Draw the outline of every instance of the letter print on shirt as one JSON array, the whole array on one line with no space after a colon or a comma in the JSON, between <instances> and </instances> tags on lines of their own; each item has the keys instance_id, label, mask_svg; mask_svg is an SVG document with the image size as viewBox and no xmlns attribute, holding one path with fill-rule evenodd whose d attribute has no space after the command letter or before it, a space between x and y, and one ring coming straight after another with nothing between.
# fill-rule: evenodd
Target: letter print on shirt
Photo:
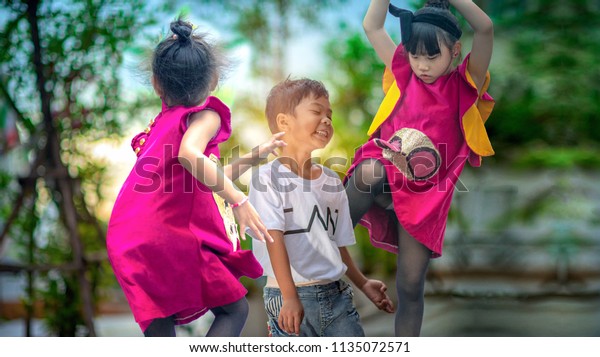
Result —
<instances>
[{"instance_id":1,"label":"letter print on shirt","mask_svg":"<svg viewBox=\"0 0 600 357\"><path fill-rule=\"evenodd\" d=\"M319 207L316 205L314 205L307 227L303 229L298 229L285 231L283 235L289 235L303 233L307 233L311 231L313 226L315 223L315 218L318 219L324 230L328 232L328 236L332 241L334 239L338 218L338 209L334 209L333 214L331 210L328 206L325 218L319 211ZM292 213L295 208L285 208L283 213Z\"/></svg>"}]
</instances>

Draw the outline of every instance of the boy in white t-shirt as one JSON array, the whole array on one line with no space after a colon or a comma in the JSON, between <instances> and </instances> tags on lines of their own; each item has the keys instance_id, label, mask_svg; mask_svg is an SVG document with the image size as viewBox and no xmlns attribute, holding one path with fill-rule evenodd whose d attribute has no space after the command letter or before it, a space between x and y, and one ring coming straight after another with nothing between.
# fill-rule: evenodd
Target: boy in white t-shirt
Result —
<instances>
[{"instance_id":1,"label":"boy in white t-shirt","mask_svg":"<svg viewBox=\"0 0 600 357\"><path fill-rule=\"evenodd\" d=\"M253 251L263 268L268 280L264 289L265 306L267 313L270 336L365 336L354 304L352 287L340 278L345 274L380 309L389 313L393 312L393 304L385 292L387 287L380 281L366 278L355 265L346 247L355 243L355 239L349 211L347 197L338 175L330 169L312 162L311 154L314 150L324 148L332 139L331 110L328 91L321 82L308 79L292 80L288 79L273 87L267 99L266 114L272 133L285 132L283 139L288 144L281 148L281 155L275 160L262 166L252 179L249 192L249 199L260 215L274 242L265 244L257 239L253 240Z\"/></svg>"}]
</instances>

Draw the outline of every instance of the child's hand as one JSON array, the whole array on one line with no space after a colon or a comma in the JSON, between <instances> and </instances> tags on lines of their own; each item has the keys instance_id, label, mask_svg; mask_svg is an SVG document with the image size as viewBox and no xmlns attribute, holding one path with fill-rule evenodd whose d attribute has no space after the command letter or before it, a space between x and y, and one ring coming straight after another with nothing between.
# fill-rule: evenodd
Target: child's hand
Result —
<instances>
[{"instance_id":1,"label":"child's hand","mask_svg":"<svg viewBox=\"0 0 600 357\"><path fill-rule=\"evenodd\" d=\"M240 227L240 235L243 240L247 239L245 238L246 227L253 231L256 238L263 242L269 241L273 243L273 239L266 228L255 209L250 202L246 200L244 203L232 209L236 220Z\"/></svg>"},{"instance_id":2,"label":"child's hand","mask_svg":"<svg viewBox=\"0 0 600 357\"><path fill-rule=\"evenodd\" d=\"M388 295L385 292L387 289L386 285L381 281L372 279L368 279L367 282L360 288L363 292L374 304L379 309L389 313L394 313L394 307L392 302Z\"/></svg>"},{"instance_id":3,"label":"child's hand","mask_svg":"<svg viewBox=\"0 0 600 357\"><path fill-rule=\"evenodd\" d=\"M296 299L284 299L283 302L278 319L278 323L279 327L287 333L293 335L299 335L300 331L300 327L304 314L303 306L299 299L295 298Z\"/></svg>"},{"instance_id":4,"label":"child's hand","mask_svg":"<svg viewBox=\"0 0 600 357\"><path fill-rule=\"evenodd\" d=\"M279 139L284 136L285 132L278 132L271 137L270 140L264 143L259 146L259 157L264 159L268 157L269 154L274 154L272 155L278 156L275 150L280 147L283 147L287 145L287 143Z\"/></svg>"}]
</instances>

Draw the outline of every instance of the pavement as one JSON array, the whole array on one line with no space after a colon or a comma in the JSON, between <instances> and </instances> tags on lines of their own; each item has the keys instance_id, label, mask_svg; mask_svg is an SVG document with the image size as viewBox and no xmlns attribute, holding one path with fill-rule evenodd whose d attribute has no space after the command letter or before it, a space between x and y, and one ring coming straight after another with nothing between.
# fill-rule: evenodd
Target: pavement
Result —
<instances>
[{"instance_id":1,"label":"pavement","mask_svg":"<svg viewBox=\"0 0 600 357\"><path fill-rule=\"evenodd\" d=\"M421 336L426 337L600 337L600 300L596 297L574 297L562 296L527 300L495 298L488 297L470 298L446 296L427 296L425 302L425 312ZM378 310L360 293L355 293L355 301L366 335L370 337L393 337L394 315L384 313ZM143 337L131 314L127 312L99 315L95 321L97 335L107 337ZM261 295L254 293L249 297L250 313L246 325L242 333L242 337L266 337L266 318ZM204 336L212 320L212 314L208 314L190 324L178 327L177 336ZM23 319L22 320L0 321L0 337L17 337L25 335L25 325ZM48 336L40 320L34 320L33 325L33 336Z\"/></svg>"}]
</instances>

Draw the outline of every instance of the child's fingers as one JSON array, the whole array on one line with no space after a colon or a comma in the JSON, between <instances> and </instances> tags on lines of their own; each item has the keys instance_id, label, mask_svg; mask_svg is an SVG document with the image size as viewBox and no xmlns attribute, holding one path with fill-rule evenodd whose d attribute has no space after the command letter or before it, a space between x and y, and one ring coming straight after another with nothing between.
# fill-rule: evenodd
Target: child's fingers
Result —
<instances>
[{"instance_id":1,"label":"child's fingers","mask_svg":"<svg viewBox=\"0 0 600 357\"><path fill-rule=\"evenodd\" d=\"M265 232L265 239L269 241L267 242L273 243L274 241L274 240L270 234L269 235L268 231L265 230L266 234Z\"/></svg>"},{"instance_id":2,"label":"child's fingers","mask_svg":"<svg viewBox=\"0 0 600 357\"><path fill-rule=\"evenodd\" d=\"M283 316L283 314L280 314L278 318L278 324L281 329L287 332L287 329L285 324L285 320Z\"/></svg>"},{"instance_id":3,"label":"child's fingers","mask_svg":"<svg viewBox=\"0 0 600 357\"><path fill-rule=\"evenodd\" d=\"M254 233L259 240L265 243L270 242L270 243L274 242L274 240L270 234L269 234L267 229L263 227L262 229L257 228L259 227L253 226L255 228L251 228Z\"/></svg>"},{"instance_id":4,"label":"child's fingers","mask_svg":"<svg viewBox=\"0 0 600 357\"><path fill-rule=\"evenodd\" d=\"M385 311L389 313L393 313L395 311L393 303L390 301L388 301L386 305L386 307Z\"/></svg>"},{"instance_id":5,"label":"child's fingers","mask_svg":"<svg viewBox=\"0 0 600 357\"><path fill-rule=\"evenodd\" d=\"M263 224L261 231L263 237L265 242L267 241L271 243L275 241L269 233L265 226Z\"/></svg>"},{"instance_id":6,"label":"child's fingers","mask_svg":"<svg viewBox=\"0 0 600 357\"><path fill-rule=\"evenodd\" d=\"M266 239L269 239L271 242L272 240L272 239L268 233L268 231L258 216L257 219L257 220L254 225L255 229L263 239L263 243Z\"/></svg>"},{"instance_id":7,"label":"child's fingers","mask_svg":"<svg viewBox=\"0 0 600 357\"><path fill-rule=\"evenodd\" d=\"M300 334L300 330L301 318L295 317L294 318L293 332L295 335L299 335Z\"/></svg>"},{"instance_id":8,"label":"child's fingers","mask_svg":"<svg viewBox=\"0 0 600 357\"><path fill-rule=\"evenodd\" d=\"M246 225L242 224L240 224L239 231L239 236L244 240L246 240L245 233L247 228Z\"/></svg>"},{"instance_id":9,"label":"child's fingers","mask_svg":"<svg viewBox=\"0 0 600 357\"><path fill-rule=\"evenodd\" d=\"M394 311L394 307L392 301L386 295L386 297L382 302L381 310L385 311L389 313L395 312Z\"/></svg>"},{"instance_id":10,"label":"child's fingers","mask_svg":"<svg viewBox=\"0 0 600 357\"><path fill-rule=\"evenodd\" d=\"M285 133L286 132L283 131L273 134L273 138L277 140L278 139L279 139L285 135Z\"/></svg>"},{"instance_id":11,"label":"child's fingers","mask_svg":"<svg viewBox=\"0 0 600 357\"><path fill-rule=\"evenodd\" d=\"M278 322L282 330L289 334L298 334L296 331L295 325L295 321L294 316L286 316L280 315L278 319ZM299 327L298 330L299 332Z\"/></svg>"},{"instance_id":12,"label":"child's fingers","mask_svg":"<svg viewBox=\"0 0 600 357\"><path fill-rule=\"evenodd\" d=\"M259 241L264 242L265 242L264 234L262 233L260 229L258 229L255 225L251 225L250 228L254 233L255 236Z\"/></svg>"},{"instance_id":13,"label":"child's fingers","mask_svg":"<svg viewBox=\"0 0 600 357\"><path fill-rule=\"evenodd\" d=\"M284 136L285 132L279 132L275 134L272 137L271 141L273 146L278 147L286 146L288 144L284 141L280 139Z\"/></svg>"}]
</instances>

